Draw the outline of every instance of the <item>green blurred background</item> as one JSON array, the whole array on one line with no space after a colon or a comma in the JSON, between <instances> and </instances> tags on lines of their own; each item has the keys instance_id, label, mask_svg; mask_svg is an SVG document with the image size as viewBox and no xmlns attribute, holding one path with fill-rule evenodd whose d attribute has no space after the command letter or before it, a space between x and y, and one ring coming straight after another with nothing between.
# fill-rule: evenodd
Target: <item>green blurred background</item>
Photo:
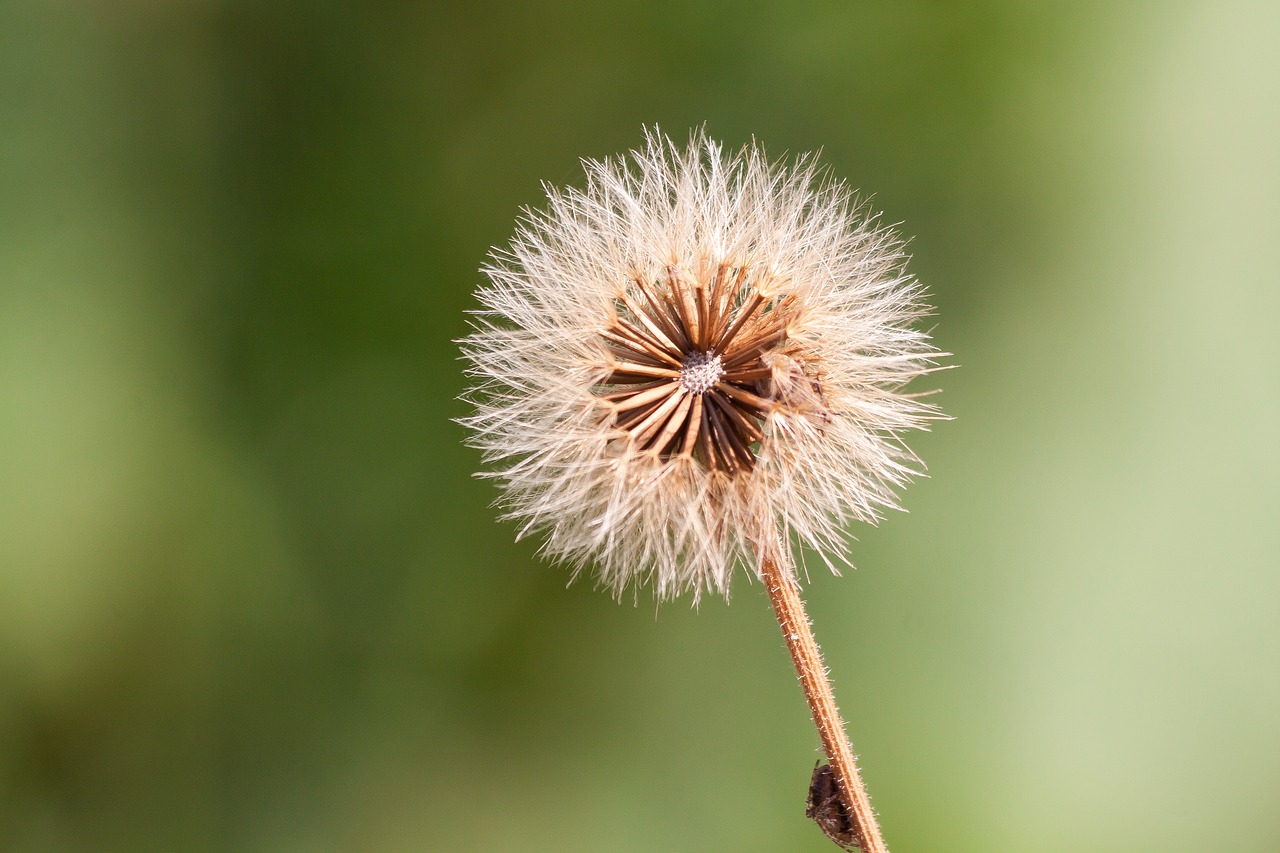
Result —
<instances>
[{"instance_id":1,"label":"green blurred background","mask_svg":"<svg viewBox=\"0 0 1280 853\"><path fill-rule=\"evenodd\" d=\"M580 182L579 160L634 148L653 122L680 138L697 124L733 146L757 137L774 153L814 150L912 236L913 270L932 289L938 342L963 368L936 376L950 421L913 442L932 472L903 495L910 513L855 532L856 574L814 576L807 597L893 851L1280 851L1280 247L1280 6L1272 2L1025 3L859 2L260 3L208 0L9 0L0 11L0 849L18 851L820 851L833 849L801 812L817 743L760 585L739 580L732 603L620 604L535 558L536 542L514 544L456 424L463 380L455 346L488 248L509 238L519 206L540 203L540 181Z\"/></svg>"}]
</instances>

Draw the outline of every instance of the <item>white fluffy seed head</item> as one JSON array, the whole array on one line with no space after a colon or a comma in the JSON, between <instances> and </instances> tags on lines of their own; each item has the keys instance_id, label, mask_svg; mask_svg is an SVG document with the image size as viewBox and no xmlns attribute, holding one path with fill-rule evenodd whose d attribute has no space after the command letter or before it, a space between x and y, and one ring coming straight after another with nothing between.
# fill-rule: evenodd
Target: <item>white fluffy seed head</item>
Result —
<instances>
[{"instance_id":1,"label":"white fluffy seed head","mask_svg":"<svg viewBox=\"0 0 1280 853\"><path fill-rule=\"evenodd\" d=\"M757 145L728 154L699 132L681 149L655 130L629 159L585 161L585 189L547 189L548 208L526 214L508 248L494 251L471 334L461 342L475 384L466 394L476 413L463 420L503 489L502 503L522 534L543 532L545 554L572 562L576 572L594 563L599 581L619 595L627 588L651 583L659 599L714 590L727 596L736 565L758 575L761 539L798 540L834 568L847 557L844 528L852 519L875 522L884 508L896 508L894 494L921 466L898 437L938 416L935 409L901 388L930 368L937 353L914 324L925 312L918 284L904 272L900 240L854 203L848 190L805 157L790 165L769 162Z\"/></svg>"}]
</instances>

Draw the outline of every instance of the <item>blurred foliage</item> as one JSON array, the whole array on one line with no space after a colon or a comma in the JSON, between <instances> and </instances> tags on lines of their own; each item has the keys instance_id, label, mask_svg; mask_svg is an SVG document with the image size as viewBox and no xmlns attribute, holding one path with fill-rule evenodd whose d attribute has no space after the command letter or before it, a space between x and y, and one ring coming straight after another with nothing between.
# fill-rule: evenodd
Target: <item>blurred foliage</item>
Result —
<instances>
[{"instance_id":1,"label":"blurred foliage","mask_svg":"<svg viewBox=\"0 0 1280 853\"><path fill-rule=\"evenodd\" d=\"M772 851L832 849L802 813L816 742L761 590L742 579L732 605L619 606L547 564L494 518L492 486L469 477L480 461L461 446L459 338L486 249L507 239L520 206L539 204L540 184L579 181L577 158L627 150L653 122L678 136L697 124L733 146L757 136L775 153L814 150L912 236L913 267L938 305L936 339L964 368L937 376L952 422L913 442L933 474L904 495L910 514L858 532L856 576L813 576L808 598L887 836L896 851L1278 850L1280 779L1280 355L1277 235L1280 211L1280 8L1268 2L1089 3L621 2L244 3L239 0L10 1L0 8L0 850Z\"/></svg>"}]
</instances>

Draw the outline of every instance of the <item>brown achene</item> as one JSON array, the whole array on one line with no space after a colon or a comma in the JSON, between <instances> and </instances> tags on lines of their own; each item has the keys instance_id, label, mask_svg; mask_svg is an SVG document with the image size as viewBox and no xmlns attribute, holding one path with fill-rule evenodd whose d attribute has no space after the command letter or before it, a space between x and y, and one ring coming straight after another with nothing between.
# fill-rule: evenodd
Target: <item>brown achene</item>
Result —
<instances>
[{"instance_id":1,"label":"brown achene","mask_svg":"<svg viewBox=\"0 0 1280 853\"><path fill-rule=\"evenodd\" d=\"M755 446L763 437L761 425L772 406L770 384L771 370L763 356L784 347L793 298L771 300L750 278L751 268L721 263L709 281L700 280L676 265L667 265L664 280L648 281L639 273L618 293L614 320L602 334L613 360L600 397L610 405L615 425L624 430L637 449L656 451L662 458L685 457L732 476L755 467Z\"/></svg>"}]
</instances>

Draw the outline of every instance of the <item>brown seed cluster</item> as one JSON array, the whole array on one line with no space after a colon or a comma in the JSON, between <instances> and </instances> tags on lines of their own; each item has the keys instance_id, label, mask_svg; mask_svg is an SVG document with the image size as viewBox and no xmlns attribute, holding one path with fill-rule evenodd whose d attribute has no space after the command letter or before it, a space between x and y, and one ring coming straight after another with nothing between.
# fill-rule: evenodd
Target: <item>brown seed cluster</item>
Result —
<instances>
[{"instance_id":1,"label":"brown seed cluster","mask_svg":"<svg viewBox=\"0 0 1280 853\"><path fill-rule=\"evenodd\" d=\"M750 267L720 264L706 282L675 266L668 266L663 277L651 281L636 274L617 299L616 317L602 334L614 360L599 396L610 404L614 421L638 450L654 450L663 458L692 457L711 469L732 475L753 469L763 420L771 408L770 369L763 356L784 346L794 297L770 300L752 280Z\"/></svg>"}]
</instances>

